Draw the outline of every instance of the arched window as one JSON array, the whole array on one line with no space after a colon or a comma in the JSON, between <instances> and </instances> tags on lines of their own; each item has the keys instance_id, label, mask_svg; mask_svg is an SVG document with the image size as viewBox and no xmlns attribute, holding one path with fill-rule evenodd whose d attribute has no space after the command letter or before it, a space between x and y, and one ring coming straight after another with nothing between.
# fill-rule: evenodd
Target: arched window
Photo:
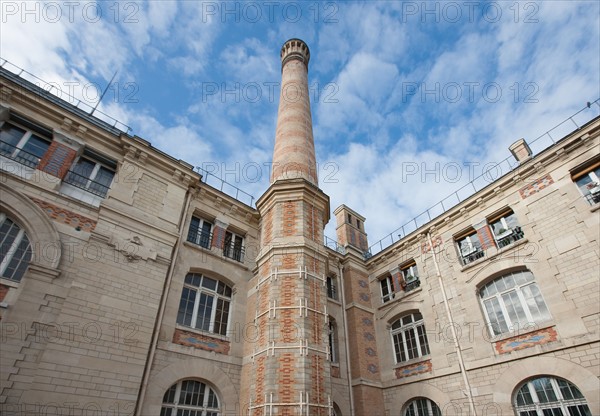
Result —
<instances>
[{"instance_id":1,"label":"arched window","mask_svg":"<svg viewBox=\"0 0 600 416\"><path fill-rule=\"evenodd\" d=\"M496 335L517 330L531 324L548 320L550 315L534 277L530 271L524 270L502 276L486 284L480 291L480 297L491 334Z\"/></svg>"},{"instance_id":2,"label":"arched window","mask_svg":"<svg viewBox=\"0 0 600 416\"><path fill-rule=\"evenodd\" d=\"M177 323L186 326L226 336L232 290L230 286L218 280L210 278L201 274L190 273L186 275L177 317Z\"/></svg>"},{"instance_id":3,"label":"arched window","mask_svg":"<svg viewBox=\"0 0 600 416\"><path fill-rule=\"evenodd\" d=\"M525 382L518 390L514 398L514 404L517 416L591 416L591 412L584 397L576 386L566 380L552 377L540 377Z\"/></svg>"},{"instance_id":4,"label":"arched window","mask_svg":"<svg viewBox=\"0 0 600 416\"><path fill-rule=\"evenodd\" d=\"M206 384L196 380L182 380L171 386L164 395L160 416L219 416L219 400L214 390Z\"/></svg>"},{"instance_id":5,"label":"arched window","mask_svg":"<svg viewBox=\"0 0 600 416\"><path fill-rule=\"evenodd\" d=\"M425 327L422 315L419 312L407 315L399 319L392 323L391 330L395 353L395 358L397 363L403 362L415 358L427 355L430 353Z\"/></svg>"},{"instance_id":6,"label":"arched window","mask_svg":"<svg viewBox=\"0 0 600 416\"><path fill-rule=\"evenodd\" d=\"M31 260L32 256L31 245L27 236L23 229L17 224L7 217L4 213L0 213L0 277L19 282L22 278Z\"/></svg>"},{"instance_id":7,"label":"arched window","mask_svg":"<svg viewBox=\"0 0 600 416\"><path fill-rule=\"evenodd\" d=\"M411 401L407 406L404 413L404 416L443 416L438 406L432 401L428 399L424 398L418 398Z\"/></svg>"},{"instance_id":8,"label":"arched window","mask_svg":"<svg viewBox=\"0 0 600 416\"><path fill-rule=\"evenodd\" d=\"M334 401L332 411L333 409L333 415L331 416L342 416L342 413L338 405L337 405Z\"/></svg>"},{"instance_id":9,"label":"arched window","mask_svg":"<svg viewBox=\"0 0 600 416\"><path fill-rule=\"evenodd\" d=\"M328 338L330 354L330 361L334 363L339 363L338 339L336 320L329 316L328 329Z\"/></svg>"}]
</instances>

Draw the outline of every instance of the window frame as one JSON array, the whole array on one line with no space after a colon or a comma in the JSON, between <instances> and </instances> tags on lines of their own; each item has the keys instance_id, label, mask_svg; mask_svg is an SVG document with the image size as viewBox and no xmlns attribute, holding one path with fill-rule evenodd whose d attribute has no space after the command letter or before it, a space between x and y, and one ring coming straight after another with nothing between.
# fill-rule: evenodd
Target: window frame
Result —
<instances>
[{"instance_id":1,"label":"window frame","mask_svg":"<svg viewBox=\"0 0 600 416\"><path fill-rule=\"evenodd\" d=\"M33 258L33 251L31 242L24 227L18 222L11 219L4 212L0 212L0 227L4 226L7 220L11 222L10 229L15 228L18 230L13 240L8 247L5 255L0 262L0 278L12 282L19 283L25 274ZM22 243L25 243L21 257L16 264L10 277L5 275L5 273L15 258ZM3 246L9 234L8 233L4 235L0 235L0 244Z\"/></svg>"},{"instance_id":2,"label":"window frame","mask_svg":"<svg viewBox=\"0 0 600 416\"><path fill-rule=\"evenodd\" d=\"M174 416L178 414L181 409L185 414L194 414L202 416L219 416L221 411L221 401L217 392L212 386L200 380L194 379L182 379L167 389L164 394L161 403L161 409L160 416ZM184 385L188 383L199 383L199 391L202 391L203 397L203 403L200 405L196 405L181 403L184 398L181 393ZM212 406L215 403L211 403L211 393L214 401L216 401L216 407ZM168 402L165 400L171 400Z\"/></svg>"},{"instance_id":3,"label":"window frame","mask_svg":"<svg viewBox=\"0 0 600 416\"><path fill-rule=\"evenodd\" d=\"M187 241L195 245L208 249L211 247L214 223L200 216L192 215L189 225L188 230L188 234ZM194 220L198 220L198 226L195 232L192 236L192 225ZM209 226L208 232L204 229L205 223ZM202 243L206 240L206 245Z\"/></svg>"},{"instance_id":4,"label":"window frame","mask_svg":"<svg viewBox=\"0 0 600 416\"><path fill-rule=\"evenodd\" d=\"M219 279L215 278L199 273L189 273L186 274L183 283L180 300L177 310L176 322L177 324L190 329L221 336L227 336L227 331L230 325L232 313L233 291L233 287ZM185 323L188 312L188 307L190 295L186 298L184 305L184 297L186 288L188 292L195 292L194 297L189 325ZM204 295L207 302L210 296L211 300L210 306L204 303L204 314L200 316L200 307ZM203 285L205 278L216 282L214 290ZM208 318L208 329L205 329L203 324L201 327L196 326L207 320L206 311L210 307L210 315ZM219 301L227 308L219 311ZM219 293L220 284L223 285L223 294ZM221 316L217 322L217 313L221 312ZM224 322L222 318L223 313L227 315ZM193 283L194 279L198 279L198 284ZM218 330L215 329L219 326Z\"/></svg>"},{"instance_id":5,"label":"window frame","mask_svg":"<svg viewBox=\"0 0 600 416\"><path fill-rule=\"evenodd\" d=\"M478 288L478 297L487 325L490 336L495 337L502 336L527 327L532 324L537 324L550 321L552 316L545 300L534 276L532 272L528 270L519 270L503 274L492 279ZM522 326L519 321L513 322L504 295L510 295L511 302L515 300L510 294L514 292L517 297L521 311L524 313L527 320ZM540 304L545 309L546 313L538 318L534 318L529 306L525 293L524 294L522 288L529 288L530 292L534 287L538 294L531 297L534 301L538 295L541 299L542 303L536 303L536 307L541 311ZM494 316L494 324L489 313L485 302L490 301L490 306L494 309L493 300L495 300L502 314L502 320L507 329L503 330L497 316ZM517 276L527 274L531 275L531 279L521 283L516 282ZM512 278L515 285L508 287L504 279ZM496 292L492 294L482 294L486 289L493 287ZM499 290L496 286L496 282L502 281L505 289ZM518 314L516 306L512 306L513 313ZM496 330L494 325L499 329Z\"/></svg>"},{"instance_id":6,"label":"window frame","mask_svg":"<svg viewBox=\"0 0 600 416\"><path fill-rule=\"evenodd\" d=\"M0 131L4 131L6 125L23 131L22 135L15 144L5 142L0 142L0 155L33 169L37 168L41 160L48 151L53 141L52 132L46 129L20 117L16 121L13 114L10 119L5 121L0 121ZM34 138L46 143L47 145L40 156L26 149L32 138ZM34 162L28 158L19 155L22 153L31 156L38 160ZM12 149L10 152L2 150L6 143L8 148Z\"/></svg>"},{"instance_id":7,"label":"window frame","mask_svg":"<svg viewBox=\"0 0 600 416\"><path fill-rule=\"evenodd\" d=\"M407 402L404 408L403 415L406 416L442 416L442 413L438 405L433 401L425 397L416 397ZM422 412L421 410L425 410L427 412Z\"/></svg>"},{"instance_id":8,"label":"window frame","mask_svg":"<svg viewBox=\"0 0 600 416\"><path fill-rule=\"evenodd\" d=\"M328 316L328 342L330 354L329 357L330 357L329 361L333 364L339 364L339 342L338 337L337 324L334 318Z\"/></svg>"},{"instance_id":9,"label":"window frame","mask_svg":"<svg viewBox=\"0 0 600 416\"><path fill-rule=\"evenodd\" d=\"M485 251L482 245L477 232L475 229L471 228L460 236L455 238L456 245L461 259L461 263L465 266L485 256ZM463 249L463 242L466 242L469 248L468 252Z\"/></svg>"},{"instance_id":10,"label":"window frame","mask_svg":"<svg viewBox=\"0 0 600 416\"><path fill-rule=\"evenodd\" d=\"M428 344L428 338L423 315L419 312L412 312L401 316L395 320L391 322L390 329L390 333L394 354L395 364L401 364L431 355L431 350ZM414 348L409 349L406 334L411 331L413 332L417 354L411 357L410 351L414 350ZM403 321L410 316L411 322L404 323ZM401 352L396 346L403 347ZM396 323L399 323L399 327L395 328ZM423 343L421 338L425 338ZM398 342L395 341L398 336Z\"/></svg>"},{"instance_id":11,"label":"window frame","mask_svg":"<svg viewBox=\"0 0 600 416\"><path fill-rule=\"evenodd\" d=\"M512 401L516 416L545 416L545 410L553 411L559 409L564 416L572 415L570 408L576 406L578 415L591 416L591 412L586 399L577 386L565 379L559 377L545 376L538 376L530 379L520 384L519 388L515 390ZM549 399L548 394L548 390L541 384L541 390L537 390L535 385L538 381L543 384L543 380L547 380L554 396L555 400L541 401L539 393L543 392L546 399ZM572 399L567 399L564 394L565 386L573 397ZM527 402L527 395L530 400L530 403L519 404L519 401ZM587 408L587 414L582 408ZM578 393L580 397L575 397ZM563 386L559 385L562 381Z\"/></svg>"},{"instance_id":12,"label":"window frame","mask_svg":"<svg viewBox=\"0 0 600 416\"><path fill-rule=\"evenodd\" d=\"M421 283L417 265L414 259L400 267L401 274L404 281L404 285L402 289L405 293L415 289L419 287ZM412 275L412 280L407 278Z\"/></svg>"},{"instance_id":13,"label":"window frame","mask_svg":"<svg viewBox=\"0 0 600 416\"><path fill-rule=\"evenodd\" d=\"M101 198L105 198L113 183L116 173L117 162L111 160L91 150L86 148L73 162L64 178L64 182L75 187L83 190ZM97 181L99 173L102 168L107 171L113 174L108 184ZM85 161L94 165L89 174L84 170L76 171L78 164L83 161ZM96 184L100 186L100 190L93 188ZM80 178L86 178L82 181Z\"/></svg>"},{"instance_id":14,"label":"window frame","mask_svg":"<svg viewBox=\"0 0 600 416\"><path fill-rule=\"evenodd\" d=\"M337 284L337 280L335 276L330 275L326 277L327 298L334 300L338 300Z\"/></svg>"},{"instance_id":15,"label":"window frame","mask_svg":"<svg viewBox=\"0 0 600 416\"><path fill-rule=\"evenodd\" d=\"M497 248L503 248L523 238L524 234L519 223L516 215L512 209L504 209L497 215L489 217L486 221L493 237ZM500 224L501 228L496 231L496 224ZM499 233L503 228L504 232Z\"/></svg>"},{"instance_id":16,"label":"window frame","mask_svg":"<svg viewBox=\"0 0 600 416\"><path fill-rule=\"evenodd\" d=\"M387 303L395 298L395 293L393 283L393 278L390 273L381 279L379 279L380 285L382 303ZM388 295L384 294L384 287L386 287L388 291Z\"/></svg>"},{"instance_id":17,"label":"window frame","mask_svg":"<svg viewBox=\"0 0 600 416\"><path fill-rule=\"evenodd\" d=\"M231 230L226 230L223 245L223 255L228 258L235 260L242 263L244 262L245 248L244 244L245 240L244 236L235 232ZM228 238L230 238L230 242L228 245ZM239 240L239 246L236 244Z\"/></svg>"},{"instance_id":18,"label":"window frame","mask_svg":"<svg viewBox=\"0 0 600 416\"><path fill-rule=\"evenodd\" d=\"M600 161L595 164L573 176L572 174L572 179L582 196L587 200L590 205L594 205L600 202ZM589 182L579 184L585 179L589 179ZM593 188L596 192L591 192Z\"/></svg>"}]
</instances>

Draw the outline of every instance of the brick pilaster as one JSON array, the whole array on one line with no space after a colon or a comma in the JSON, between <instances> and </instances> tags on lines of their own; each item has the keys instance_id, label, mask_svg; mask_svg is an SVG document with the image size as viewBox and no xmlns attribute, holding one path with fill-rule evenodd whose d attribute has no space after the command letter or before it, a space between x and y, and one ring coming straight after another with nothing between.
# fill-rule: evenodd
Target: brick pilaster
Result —
<instances>
[{"instance_id":1,"label":"brick pilaster","mask_svg":"<svg viewBox=\"0 0 600 416\"><path fill-rule=\"evenodd\" d=\"M49 148L40 161L38 169L49 174L62 179L65 177L77 154L75 150L55 140L51 144Z\"/></svg>"}]
</instances>

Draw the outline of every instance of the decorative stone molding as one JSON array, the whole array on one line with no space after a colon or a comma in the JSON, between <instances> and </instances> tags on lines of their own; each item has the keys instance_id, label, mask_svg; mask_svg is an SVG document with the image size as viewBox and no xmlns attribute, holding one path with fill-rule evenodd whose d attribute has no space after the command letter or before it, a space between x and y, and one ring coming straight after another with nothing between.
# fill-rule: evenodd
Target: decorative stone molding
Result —
<instances>
[{"instance_id":1,"label":"decorative stone molding","mask_svg":"<svg viewBox=\"0 0 600 416\"><path fill-rule=\"evenodd\" d=\"M413 364L405 366L399 367L395 369L395 375L397 379L407 378L413 376L420 374L428 373L432 372L432 365L431 360L428 360Z\"/></svg>"}]
</instances>

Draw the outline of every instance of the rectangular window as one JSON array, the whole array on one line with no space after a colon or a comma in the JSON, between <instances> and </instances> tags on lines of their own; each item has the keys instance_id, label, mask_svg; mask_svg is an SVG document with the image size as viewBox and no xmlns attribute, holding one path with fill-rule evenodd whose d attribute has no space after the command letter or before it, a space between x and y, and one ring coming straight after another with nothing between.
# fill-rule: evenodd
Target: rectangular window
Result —
<instances>
[{"instance_id":1,"label":"rectangular window","mask_svg":"<svg viewBox=\"0 0 600 416\"><path fill-rule=\"evenodd\" d=\"M524 234L521 229L515 215L512 210L508 210L488 219L497 247L501 248L513 243L523 238Z\"/></svg>"},{"instance_id":2,"label":"rectangular window","mask_svg":"<svg viewBox=\"0 0 600 416\"><path fill-rule=\"evenodd\" d=\"M0 129L0 155L4 156L30 168L36 168L52 142L52 131L36 125L15 115L11 115L11 119L19 120L21 123L3 122Z\"/></svg>"},{"instance_id":3,"label":"rectangular window","mask_svg":"<svg viewBox=\"0 0 600 416\"><path fill-rule=\"evenodd\" d=\"M83 153L73 165L65 177L64 182L86 191L94 195L104 198L109 190L115 175L116 167L116 162L101 155L89 149L85 149Z\"/></svg>"},{"instance_id":4,"label":"rectangular window","mask_svg":"<svg viewBox=\"0 0 600 416\"><path fill-rule=\"evenodd\" d=\"M393 288L393 282L392 277L393 276L389 275L380 281L382 297L382 300L384 303L389 301L392 300L395 296Z\"/></svg>"},{"instance_id":5,"label":"rectangular window","mask_svg":"<svg viewBox=\"0 0 600 416\"><path fill-rule=\"evenodd\" d=\"M243 262L244 254L243 237L229 231L226 231L224 245L223 250L223 254L225 257L233 259L240 262Z\"/></svg>"},{"instance_id":6,"label":"rectangular window","mask_svg":"<svg viewBox=\"0 0 600 416\"><path fill-rule=\"evenodd\" d=\"M482 248L481 243L477 234L476 230L471 230L468 234L461 237L456 240L461 259L463 265L466 265L478 259L484 257L484 252Z\"/></svg>"},{"instance_id":7,"label":"rectangular window","mask_svg":"<svg viewBox=\"0 0 600 416\"><path fill-rule=\"evenodd\" d=\"M337 286L335 277L329 276L327 276L327 282L326 280L327 290L327 296L332 299L337 300Z\"/></svg>"},{"instance_id":8,"label":"rectangular window","mask_svg":"<svg viewBox=\"0 0 600 416\"><path fill-rule=\"evenodd\" d=\"M404 285L403 290L407 292L415 289L420 286L420 281L416 264L414 261L413 261L401 267L401 273L404 280Z\"/></svg>"},{"instance_id":9,"label":"rectangular window","mask_svg":"<svg viewBox=\"0 0 600 416\"><path fill-rule=\"evenodd\" d=\"M581 193L591 206L600 203L600 161L596 161L595 163L593 162L578 172L572 175L572 179L575 183Z\"/></svg>"},{"instance_id":10,"label":"rectangular window","mask_svg":"<svg viewBox=\"0 0 600 416\"><path fill-rule=\"evenodd\" d=\"M210 248L211 238L212 240L212 223L198 217L192 217L189 228L187 241L205 248Z\"/></svg>"}]
</instances>

